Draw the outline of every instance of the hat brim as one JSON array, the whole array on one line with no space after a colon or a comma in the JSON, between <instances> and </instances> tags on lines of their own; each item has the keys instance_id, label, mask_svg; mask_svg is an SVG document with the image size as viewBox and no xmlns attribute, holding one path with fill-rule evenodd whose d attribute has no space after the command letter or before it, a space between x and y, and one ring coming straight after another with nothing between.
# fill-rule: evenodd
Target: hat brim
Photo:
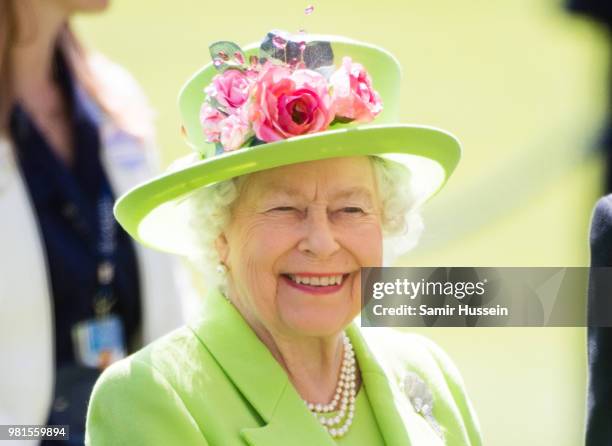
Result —
<instances>
[{"instance_id":1,"label":"hat brim","mask_svg":"<svg viewBox=\"0 0 612 446\"><path fill-rule=\"evenodd\" d=\"M193 191L231 178L281 166L329 158L374 155L399 163L410 170L412 187L420 205L442 189L461 158L461 146L458 140L448 132L430 127L402 124L366 125L353 128L345 128L300 136L222 154L210 159L204 159L193 164L155 178L132 189L117 200L114 211L116 218L124 229L139 242L158 250L183 255L190 255L192 239L189 235L187 208L184 198Z\"/></svg>"}]
</instances>

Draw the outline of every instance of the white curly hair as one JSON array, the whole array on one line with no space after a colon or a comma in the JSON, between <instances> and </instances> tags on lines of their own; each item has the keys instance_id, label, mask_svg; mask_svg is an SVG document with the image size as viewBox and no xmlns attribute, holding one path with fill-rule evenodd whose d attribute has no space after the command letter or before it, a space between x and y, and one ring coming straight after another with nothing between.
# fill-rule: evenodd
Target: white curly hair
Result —
<instances>
[{"instance_id":1,"label":"white curly hair","mask_svg":"<svg viewBox=\"0 0 612 446\"><path fill-rule=\"evenodd\" d=\"M198 189L192 193L188 199L190 236L192 240L192 250L189 259L202 274L207 287L227 287L226 276L219 267L220 261L215 244L216 240L228 224L231 217L231 205L237 199L241 184L248 176L241 176ZM381 201L383 237L383 249L384 265L388 266L399 256L407 252L417 244L424 226L411 185L411 176L409 171L399 164L376 156L369 156L374 169L375 179Z\"/></svg>"}]
</instances>

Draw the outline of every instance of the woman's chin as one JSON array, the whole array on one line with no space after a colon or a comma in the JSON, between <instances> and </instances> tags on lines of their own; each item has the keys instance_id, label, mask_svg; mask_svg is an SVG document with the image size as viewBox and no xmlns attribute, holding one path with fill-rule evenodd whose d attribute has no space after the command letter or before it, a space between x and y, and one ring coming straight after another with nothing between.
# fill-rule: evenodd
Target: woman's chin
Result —
<instances>
[{"instance_id":1,"label":"woman's chin","mask_svg":"<svg viewBox=\"0 0 612 446\"><path fill-rule=\"evenodd\" d=\"M318 336L332 335L340 332L356 317L360 310L360 303L348 283L343 287L335 292L329 293L311 293L307 290L296 289L290 285L281 283L278 288L277 303L279 313L284 325L294 331L303 335Z\"/></svg>"}]
</instances>

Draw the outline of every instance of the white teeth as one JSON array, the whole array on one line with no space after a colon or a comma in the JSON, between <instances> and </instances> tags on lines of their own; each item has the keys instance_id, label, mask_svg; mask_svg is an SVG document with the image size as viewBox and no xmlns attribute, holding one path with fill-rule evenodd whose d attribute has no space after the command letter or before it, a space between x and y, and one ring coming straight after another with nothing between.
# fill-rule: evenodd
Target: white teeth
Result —
<instances>
[{"instance_id":1,"label":"white teeth","mask_svg":"<svg viewBox=\"0 0 612 446\"><path fill-rule=\"evenodd\" d=\"M304 284L314 286L329 286L338 285L342 283L343 275L327 276L309 276L289 275L289 278L293 281L299 284Z\"/></svg>"}]
</instances>

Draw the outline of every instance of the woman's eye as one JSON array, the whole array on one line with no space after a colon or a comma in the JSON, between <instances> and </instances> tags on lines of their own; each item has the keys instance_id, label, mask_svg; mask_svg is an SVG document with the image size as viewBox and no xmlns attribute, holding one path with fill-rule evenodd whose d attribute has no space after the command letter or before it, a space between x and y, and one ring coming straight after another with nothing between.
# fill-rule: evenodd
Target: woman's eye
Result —
<instances>
[{"instance_id":1,"label":"woman's eye","mask_svg":"<svg viewBox=\"0 0 612 446\"><path fill-rule=\"evenodd\" d=\"M364 213L364 211L362 208L358 207L344 207L346 208L342 208L342 211L346 213Z\"/></svg>"},{"instance_id":2,"label":"woman's eye","mask_svg":"<svg viewBox=\"0 0 612 446\"><path fill-rule=\"evenodd\" d=\"M288 206L282 206L278 207L271 209L273 211L292 211L297 210L296 208Z\"/></svg>"}]
</instances>

